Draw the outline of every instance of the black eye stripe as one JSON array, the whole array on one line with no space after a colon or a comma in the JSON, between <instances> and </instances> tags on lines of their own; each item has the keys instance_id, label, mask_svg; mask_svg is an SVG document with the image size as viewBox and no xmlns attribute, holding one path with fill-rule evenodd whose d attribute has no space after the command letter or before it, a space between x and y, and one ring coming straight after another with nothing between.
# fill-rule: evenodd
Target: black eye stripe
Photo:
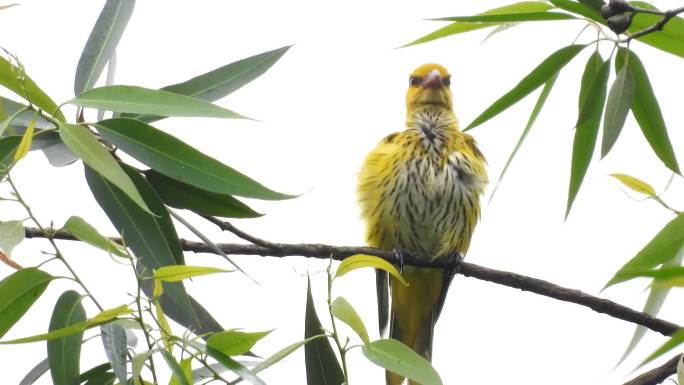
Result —
<instances>
[{"instance_id":1,"label":"black eye stripe","mask_svg":"<svg viewBox=\"0 0 684 385\"><path fill-rule=\"evenodd\" d=\"M450 86L450 77L447 77L443 79L442 83L446 86Z\"/></svg>"},{"instance_id":2,"label":"black eye stripe","mask_svg":"<svg viewBox=\"0 0 684 385\"><path fill-rule=\"evenodd\" d=\"M415 87L419 86L422 82L422 79L418 77L412 76L409 79L409 85Z\"/></svg>"}]
</instances>

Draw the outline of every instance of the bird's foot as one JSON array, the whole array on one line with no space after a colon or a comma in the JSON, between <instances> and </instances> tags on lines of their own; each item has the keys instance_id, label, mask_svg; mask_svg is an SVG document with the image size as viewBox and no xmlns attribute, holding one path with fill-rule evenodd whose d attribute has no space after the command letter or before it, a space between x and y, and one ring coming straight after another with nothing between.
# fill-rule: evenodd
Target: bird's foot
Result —
<instances>
[{"instance_id":1,"label":"bird's foot","mask_svg":"<svg viewBox=\"0 0 684 385\"><path fill-rule=\"evenodd\" d=\"M462 266L464 258L462 254L458 253L454 253L446 256L447 262L447 268L450 272L452 276L456 275L461 273Z\"/></svg>"},{"instance_id":2,"label":"bird's foot","mask_svg":"<svg viewBox=\"0 0 684 385\"><path fill-rule=\"evenodd\" d=\"M393 251L395 255L399 262L398 263L398 269L400 273L403 273L404 263L405 265L405 259L407 252L404 250L398 249L394 249Z\"/></svg>"}]
</instances>

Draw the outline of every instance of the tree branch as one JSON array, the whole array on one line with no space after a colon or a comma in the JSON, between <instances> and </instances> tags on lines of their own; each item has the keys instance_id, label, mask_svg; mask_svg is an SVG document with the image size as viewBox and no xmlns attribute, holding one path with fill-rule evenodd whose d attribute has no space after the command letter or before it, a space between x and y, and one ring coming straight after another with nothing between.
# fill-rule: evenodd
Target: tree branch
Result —
<instances>
[{"instance_id":1,"label":"tree branch","mask_svg":"<svg viewBox=\"0 0 684 385\"><path fill-rule=\"evenodd\" d=\"M505 271L491 269L471 263L463 262L460 271L462 275L534 293L566 302L574 303L625 321L641 325L666 336L670 336L680 329L678 325L629 308L609 300L596 297L578 290L568 289L543 280ZM224 253L234 255L254 255L275 257L300 256L315 258L342 260L354 254L365 254L377 256L395 264L400 263L393 252L367 247L334 246L319 244L292 244L274 243L262 241L271 246L249 244L215 243ZM54 239L78 240L63 230L55 230L49 229L43 232L38 229L26 227L26 238L45 238L50 231ZM437 268L448 267L448 261L427 261L407 254L402 261L406 265ZM218 254L212 247L204 243L180 239L181 245L184 251ZM113 241L121 243L121 239L112 237Z\"/></svg>"},{"instance_id":2,"label":"tree branch","mask_svg":"<svg viewBox=\"0 0 684 385\"><path fill-rule=\"evenodd\" d=\"M661 366L644 373L643 373L623 385L656 385L661 383L667 379L667 378L676 373L678 361L682 358L682 355L677 355Z\"/></svg>"},{"instance_id":3,"label":"tree branch","mask_svg":"<svg viewBox=\"0 0 684 385\"><path fill-rule=\"evenodd\" d=\"M662 31L666 24L673 18L679 14L684 12L684 7L674 9L659 13L664 17L655 24L649 27L631 34L627 38L624 42L629 42L633 39L637 39L644 36L658 31ZM655 13L650 10L635 8L634 11L638 13Z\"/></svg>"}]
</instances>

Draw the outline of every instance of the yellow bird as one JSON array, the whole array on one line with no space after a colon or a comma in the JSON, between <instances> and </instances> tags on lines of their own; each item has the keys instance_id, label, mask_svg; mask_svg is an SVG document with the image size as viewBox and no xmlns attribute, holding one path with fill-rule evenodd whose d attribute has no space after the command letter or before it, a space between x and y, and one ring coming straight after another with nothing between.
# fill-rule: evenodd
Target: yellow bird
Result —
<instances>
[{"instance_id":1,"label":"yellow bird","mask_svg":"<svg viewBox=\"0 0 684 385\"><path fill-rule=\"evenodd\" d=\"M399 257L405 252L430 260L455 257L457 262L468 249L473 231L480 215L480 201L487 179L485 161L472 136L460 131L457 119L453 112L449 73L442 65L425 63L410 74L406 102L407 111L405 129L387 136L367 156L359 176L358 192L362 215L367 225L366 241L371 246L386 250L394 250ZM402 342L427 359L431 359L434 326L441 311L449 285L455 273L450 270L405 266L402 273L410 286L404 286L380 270L376 272L380 334L384 334L389 321L390 336ZM387 385L399 385L404 381L403 377L387 372ZM391 316L389 311L391 294Z\"/></svg>"}]
</instances>

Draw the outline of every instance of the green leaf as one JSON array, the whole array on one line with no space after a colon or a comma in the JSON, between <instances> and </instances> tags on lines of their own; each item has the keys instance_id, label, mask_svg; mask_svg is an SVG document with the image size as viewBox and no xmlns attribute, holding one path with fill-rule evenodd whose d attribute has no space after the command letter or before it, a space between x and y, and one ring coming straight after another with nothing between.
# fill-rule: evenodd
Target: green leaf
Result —
<instances>
[{"instance_id":1,"label":"green leaf","mask_svg":"<svg viewBox=\"0 0 684 385\"><path fill-rule=\"evenodd\" d=\"M668 135L665 123L660 108L644 66L637 55L632 51L628 49L620 47L615 61L617 72L625 65L629 68L634 77L635 92L631 107L632 112L649 144L661 161L672 171L679 174L680 172L674 151Z\"/></svg>"},{"instance_id":2,"label":"green leaf","mask_svg":"<svg viewBox=\"0 0 684 385\"><path fill-rule=\"evenodd\" d=\"M122 257L127 257L125 249L117 243L102 235L92 226L86 222L83 218L76 216L71 216L66 222L63 227L63 229L78 239L93 246L101 249L109 253Z\"/></svg>"},{"instance_id":3,"label":"green leaf","mask_svg":"<svg viewBox=\"0 0 684 385\"><path fill-rule=\"evenodd\" d=\"M191 385L191 383L186 376L183 370L170 352L166 350L162 349L161 352L162 356L171 370L174 380L176 380L178 384L183 385ZM171 381L170 385L173 383Z\"/></svg>"},{"instance_id":4,"label":"green leaf","mask_svg":"<svg viewBox=\"0 0 684 385\"><path fill-rule=\"evenodd\" d=\"M684 58L684 20L680 17L674 17L667 22L662 31L648 34L637 39L642 42L669 53ZM650 27L658 22L662 17L657 15L638 13L633 19L628 30L629 33L634 33ZM646 2L638 1L634 1L629 4L637 7L646 9L657 10L654 6Z\"/></svg>"},{"instance_id":5,"label":"green leaf","mask_svg":"<svg viewBox=\"0 0 684 385\"><path fill-rule=\"evenodd\" d=\"M262 371L268 368L274 364L280 361L298 349L306 344L318 339L325 338L325 336L319 335L318 336L314 336L301 341L299 341L289 345L270 356L255 366L252 370L253 373L257 373Z\"/></svg>"},{"instance_id":6,"label":"green leaf","mask_svg":"<svg viewBox=\"0 0 684 385\"><path fill-rule=\"evenodd\" d=\"M60 124L59 131L61 140L89 167L93 169L123 192L134 202L144 210L151 212L133 183L119 165L112 155L97 139L88 129L79 125L69 124Z\"/></svg>"},{"instance_id":7,"label":"green leaf","mask_svg":"<svg viewBox=\"0 0 684 385\"><path fill-rule=\"evenodd\" d=\"M258 377L255 373L251 371L241 364L224 354L208 346L207 345L206 353L217 361L227 369L233 372L245 380L255 385L266 385L264 381Z\"/></svg>"},{"instance_id":8,"label":"green leaf","mask_svg":"<svg viewBox=\"0 0 684 385\"><path fill-rule=\"evenodd\" d=\"M106 355L117 378L120 384L127 384L127 342L126 331L123 327L111 322L100 326L101 338Z\"/></svg>"},{"instance_id":9,"label":"green leaf","mask_svg":"<svg viewBox=\"0 0 684 385\"><path fill-rule=\"evenodd\" d=\"M587 96L591 93L591 89L596 75L604 62L599 52L600 51L594 51L586 63L581 80L578 101L578 110L581 114L583 104L586 102ZM582 123L580 120L583 116L579 116L576 126ZM583 118L586 119L587 115Z\"/></svg>"},{"instance_id":10,"label":"green leaf","mask_svg":"<svg viewBox=\"0 0 684 385\"><path fill-rule=\"evenodd\" d=\"M228 356L236 356L246 354L256 343L256 342L268 335L271 331L258 332L244 332L232 330L222 332L213 334L207 341L207 346L216 350Z\"/></svg>"},{"instance_id":11,"label":"green leaf","mask_svg":"<svg viewBox=\"0 0 684 385\"><path fill-rule=\"evenodd\" d=\"M362 347L362 352L367 359L377 365L387 370L414 381L423 385L442 385L441 378L428 361L406 346L397 340L393 339L380 339Z\"/></svg>"},{"instance_id":12,"label":"green leaf","mask_svg":"<svg viewBox=\"0 0 684 385\"><path fill-rule=\"evenodd\" d=\"M677 379L678 384L680 384L684 383L684 361L681 356L679 357L676 369Z\"/></svg>"},{"instance_id":13,"label":"green leaf","mask_svg":"<svg viewBox=\"0 0 684 385\"><path fill-rule=\"evenodd\" d=\"M365 268L370 267L383 270L387 272L399 281L406 286L408 286L408 282L404 280L404 279L396 268L392 264L381 258L374 256L361 254L357 254L352 256L345 258L339 266L335 274L336 278L344 275L351 271L361 268Z\"/></svg>"},{"instance_id":14,"label":"green leaf","mask_svg":"<svg viewBox=\"0 0 684 385\"><path fill-rule=\"evenodd\" d=\"M592 9L584 4L579 3L575 1L569 0L550 0L550 3L561 9L574 13L587 18L594 21L605 24L605 21L601 15L599 10Z\"/></svg>"},{"instance_id":15,"label":"green leaf","mask_svg":"<svg viewBox=\"0 0 684 385\"><path fill-rule=\"evenodd\" d=\"M234 218L254 218L262 216L263 214L258 213L237 199L227 194L219 194L204 190L168 177L151 169L144 172L147 180L165 204L172 207L183 209L188 209L198 214Z\"/></svg>"},{"instance_id":16,"label":"green leaf","mask_svg":"<svg viewBox=\"0 0 684 385\"><path fill-rule=\"evenodd\" d=\"M531 72L526 76L512 89L496 101L467 126L465 130L471 129L487 121L519 101L533 91L546 82L555 75L583 49L586 45L570 45L555 52L547 58Z\"/></svg>"},{"instance_id":17,"label":"green leaf","mask_svg":"<svg viewBox=\"0 0 684 385\"><path fill-rule=\"evenodd\" d=\"M522 145L543 107L553 87L558 76L558 72L556 75L552 76L546 83L539 96L528 121L519 139L509 157L499 177L499 181L495 186L491 196L490 197L490 201L492 199L501 183L501 182L513 159Z\"/></svg>"},{"instance_id":18,"label":"green leaf","mask_svg":"<svg viewBox=\"0 0 684 385\"><path fill-rule=\"evenodd\" d=\"M122 36L128 22L133 12L135 0L107 0L92 30L83 50L77 66L74 87L74 94L78 95L94 86L114 52Z\"/></svg>"},{"instance_id":19,"label":"green leaf","mask_svg":"<svg viewBox=\"0 0 684 385\"><path fill-rule=\"evenodd\" d=\"M662 288L651 285L650 292L643 308L642 312L655 316L657 315L665 301L670 289L669 287ZM637 325L629 344L616 366L621 364L629 355L638 344L648 330L647 328L641 325ZM684 253L681 253L672 260L665 263L662 269L669 269L679 267L684 257Z\"/></svg>"},{"instance_id":20,"label":"green leaf","mask_svg":"<svg viewBox=\"0 0 684 385\"><path fill-rule=\"evenodd\" d=\"M656 195L655 189L651 185L636 178L625 174L614 173L609 175L622 182L621 183L634 191L651 197Z\"/></svg>"},{"instance_id":21,"label":"green leaf","mask_svg":"<svg viewBox=\"0 0 684 385\"><path fill-rule=\"evenodd\" d=\"M165 87L161 90L212 102L220 99L230 94L263 74L281 58L291 46L286 46L249 57L226 65L178 84ZM147 122L155 121L164 118L159 116L126 114L124 116Z\"/></svg>"},{"instance_id":22,"label":"green leaf","mask_svg":"<svg viewBox=\"0 0 684 385\"><path fill-rule=\"evenodd\" d=\"M188 384L192 384L192 363L193 357L188 357L190 358L183 359L179 364L180 369ZM178 379L174 376L170 379L169 385L181 385L181 382L177 380Z\"/></svg>"},{"instance_id":23,"label":"green leaf","mask_svg":"<svg viewBox=\"0 0 684 385\"><path fill-rule=\"evenodd\" d=\"M23 109L20 109L12 114L12 115L7 117L1 122L0 123L0 136L3 136L8 127L16 120L18 116L19 116L27 110Z\"/></svg>"},{"instance_id":24,"label":"green leaf","mask_svg":"<svg viewBox=\"0 0 684 385\"><path fill-rule=\"evenodd\" d=\"M651 269L674 259L680 254L684 245L684 214L680 214L671 221L634 257L621 268L606 285L606 287L634 278L636 273Z\"/></svg>"},{"instance_id":25,"label":"green leaf","mask_svg":"<svg viewBox=\"0 0 684 385\"><path fill-rule=\"evenodd\" d=\"M52 341L76 334L93 327L98 326L116 319L116 317L132 313L132 311L125 305L121 305L121 306L103 311L94 317L83 322L81 322L43 334L6 341L1 341L0 344L19 344L43 341Z\"/></svg>"},{"instance_id":26,"label":"green leaf","mask_svg":"<svg viewBox=\"0 0 684 385\"><path fill-rule=\"evenodd\" d=\"M339 385L345 382L344 374L330 343L327 337L314 339L305 345L305 363L308 385ZM324 333L319 319L316 313L311 292L311 288L310 279L308 279L306 308L305 315L305 339L311 339Z\"/></svg>"},{"instance_id":27,"label":"green leaf","mask_svg":"<svg viewBox=\"0 0 684 385\"><path fill-rule=\"evenodd\" d=\"M243 119L246 118L234 112L202 100L161 90L154 90L136 86L118 85L113 85L96 88L86 91L68 102L77 106L102 109L111 111L165 116L190 117L238 118Z\"/></svg>"},{"instance_id":28,"label":"green leaf","mask_svg":"<svg viewBox=\"0 0 684 385\"><path fill-rule=\"evenodd\" d=\"M210 267L191 266L179 265L162 266L154 271L152 278L167 282L178 282L193 277L217 273L221 273L232 272L228 270Z\"/></svg>"},{"instance_id":29,"label":"green leaf","mask_svg":"<svg viewBox=\"0 0 684 385\"><path fill-rule=\"evenodd\" d=\"M477 24L462 22L455 22L409 43L403 46L404 47L420 44L448 36L468 32L475 30L496 26L496 23L487 23ZM493 15L514 13L541 12L547 11L553 8L549 5L542 2L534 1L524 1L493 9L479 14L478 16L485 15Z\"/></svg>"},{"instance_id":30,"label":"green leaf","mask_svg":"<svg viewBox=\"0 0 684 385\"><path fill-rule=\"evenodd\" d=\"M33 304L42 294L53 277L43 271L33 268L25 268L14 273L4 278L0 283L0 315L0 337L4 336L9 329L24 315Z\"/></svg>"},{"instance_id":31,"label":"green leaf","mask_svg":"<svg viewBox=\"0 0 684 385\"><path fill-rule=\"evenodd\" d=\"M565 217L569 215L573 203L576 197L592 158L596 142L607 91L607 83L610 71L610 62L606 61L601 64L592 80L585 98L580 109L573 145L570 181L568 199ZM587 69L591 70L589 63Z\"/></svg>"},{"instance_id":32,"label":"green leaf","mask_svg":"<svg viewBox=\"0 0 684 385\"><path fill-rule=\"evenodd\" d=\"M37 381L41 377L49 370L49 363L47 358L40 362L29 371L20 382L19 385L31 385Z\"/></svg>"},{"instance_id":33,"label":"green leaf","mask_svg":"<svg viewBox=\"0 0 684 385\"><path fill-rule=\"evenodd\" d=\"M37 86L33 80L25 73L23 68L20 68L12 64L4 58L0 56L0 84L18 95L52 116L63 122L66 120L64 116L55 102Z\"/></svg>"},{"instance_id":34,"label":"green leaf","mask_svg":"<svg viewBox=\"0 0 684 385\"><path fill-rule=\"evenodd\" d=\"M108 371L112 368L109 363L105 363L100 365L96 366L81 374L79 381L79 383L93 384L102 385L113 385L113 381L116 375Z\"/></svg>"},{"instance_id":35,"label":"green leaf","mask_svg":"<svg viewBox=\"0 0 684 385\"><path fill-rule=\"evenodd\" d=\"M4 222L0 222L0 248L7 256L11 256L13 249L24 240L25 236L25 230L21 221L8 221Z\"/></svg>"},{"instance_id":36,"label":"green leaf","mask_svg":"<svg viewBox=\"0 0 684 385\"><path fill-rule=\"evenodd\" d=\"M489 15L463 16L448 17L431 19L437 21L456 21L470 23L477 23L481 22L496 23L516 22L539 21L564 20L569 20L576 19L576 17L567 13L551 12L527 12L523 13L513 13Z\"/></svg>"},{"instance_id":37,"label":"green leaf","mask_svg":"<svg viewBox=\"0 0 684 385\"><path fill-rule=\"evenodd\" d=\"M26 156L30 149L33 140L35 125L35 118L29 124L27 128L22 136L22 139L18 146L14 156L14 162L17 162Z\"/></svg>"},{"instance_id":38,"label":"green leaf","mask_svg":"<svg viewBox=\"0 0 684 385\"><path fill-rule=\"evenodd\" d=\"M640 367L650 362L659 357L678 346L684 343L684 329L680 329L665 343L657 349L642 362L639 366Z\"/></svg>"},{"instance_id":39,"label":"green leaf","mask_svg":"<svg viewBox=\"0 0 684 385\"><path fill-rule=\"evenodd\" d=\"M66 337L49 341L47 343L47 349L48 357L52 379L55 385L70 385L79 383L80 369L80 361L81 343L83 335L83 331ZM49 327L49 331L53 331L86 321L86 313L81 303L82 295L72 290L64 292L60 297L55 305Z\"/></svg>"},{"instance_id":40,"label":"green leaf","mask_svg":"<svg viewBox=\"0 0 684 385\"><path fill-rule=\"evenodd\" d=\"M333 302L330 310L333 316L334 316L352 328L365 344L369 344L369 337L365 326L361 318L349 302L343 297L337 297Z\"/></svg>"},{"instance_id":41,"label":"green leaf","mask_svg":"<svg viewBox=\"0 0 684 385\"><path fill-rule=\"evenodd\" d=\"M609 153L619 136L624 125L633 100L635 91L634 78L628 66L624 66L617 72L617 76L609 92L607 102L604 118L603 137L601 149L601 157L605 157Z\"/></svg>"},{"instance_id":42,"label":"green leaf","mask_svg":"<svg viewBox=\"0 0 684 385\"><path fill-rule=\"evenodd\" d=\"M4 178L4 177L10 169L14 162L14 155L19 144L22 138L18 136L11 136L9 137L0 139L0 178Z\"/></svg>"},{"instance_id":43,"label":"green leaf","mask_svg":"<svg viewBox=\"0 0 684 385\"><path fill-rule=\"evenodd\" d=\"M132 371L131 376L134 381L134 385L140 385L142 384L139 377L146 360L150 359L148 358L157 350L149 350L144 352L138 353L133 357L132 362Z\"/></svg>"},{"instance_id":44,"label":"green leaf","mask_svg":"<svg viewBox=\"0 0 684 385\"><path fill-rule=\"evenodd\" d=\"M577 0L582 4L583 4L588 7L597 12L601 12L600 11L602 7L605 3L603 0Z\"/></svg>"},{"instance_id":45,"label":"green leaf","mask_svg":"<svg viewBox=\"0 0 684 385\"><path fill-rule=\"evenodd\" d=\"M170 177L202 189L221 194L228 194L260 199L271 199L275 200L293 197L270 190L259 183L197 150L174 137L147 124L136 120L124 118L114 118L97 123L96 127L104 138L141 162Z\"/></svg>"}]
</instances>

